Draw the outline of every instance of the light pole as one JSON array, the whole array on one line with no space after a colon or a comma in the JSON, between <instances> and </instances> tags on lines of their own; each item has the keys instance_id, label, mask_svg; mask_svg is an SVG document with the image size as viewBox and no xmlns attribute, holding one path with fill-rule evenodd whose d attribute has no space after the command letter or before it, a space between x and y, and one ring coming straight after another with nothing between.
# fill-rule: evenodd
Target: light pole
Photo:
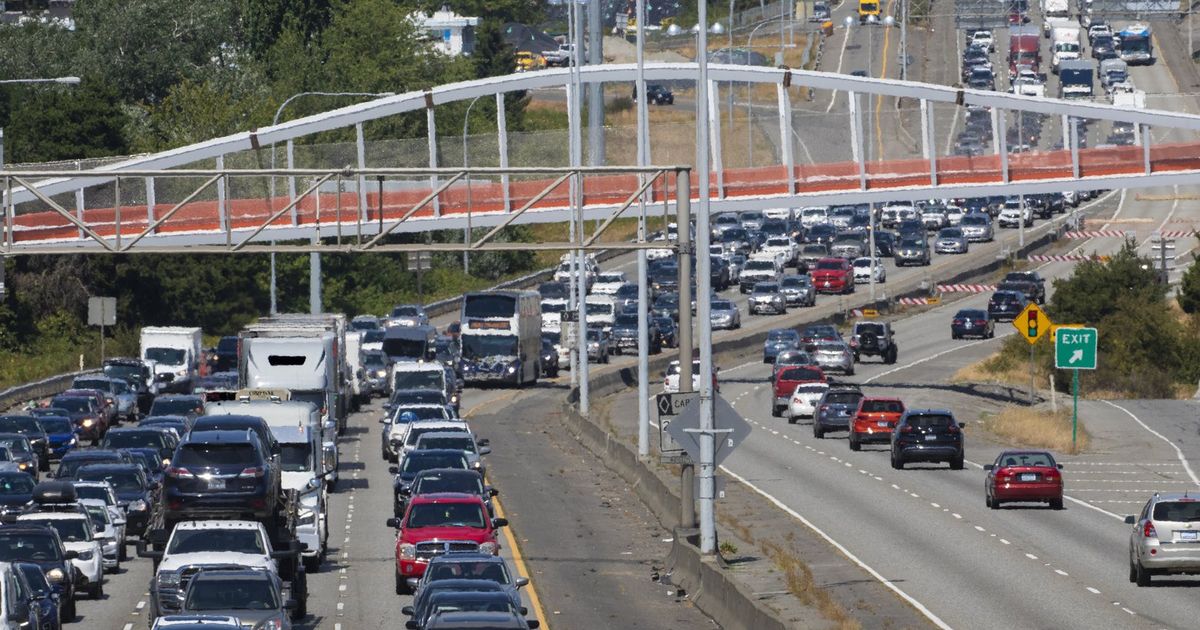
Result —
<instances>
[{"instance_id":1,"label":"light pole","mask_svg":"<svg viewBox=\"0 0 1200 630\"><path fill-rule=\"evenodd\" d=\"M278 108L273 118L272 127L277 126L283 110L293 101L299 98L308 96L339 97L347 96L354 97L380 97L393 96L394 92L339 92L307 91L295 94L285 99ZM319 253L313 252L310 256L310 312L315 314L321 312L321 261ZM270 284L270 314L277 314L277 285L276 276L275 253L271 251L270 258L271 275ZM275 194L275 178L273 174L269 180L269 189L270 197L273 201ZM275 144L271 143L271 171L275 169L276 164L275 155ZM319 243L319 232L311 238L314 245Z\"/></svg>"},{"instance_id":2,"label":"light pole","mask_svg":"<svg viewBox=\"0 0 1200 630\"><path fill-rule=\"evenodd\" d=\"M48 78L11 79L0 80L0 85L11 84L40 84L49 83L65 85L78 85L81 81L79 77L69 76L64 77ZM4 142L3 129L0 127L0 170L3 170L4 164Z\"/></svg>"},{"instance_id":3,"label":"light pole","mask_svg":"<svg viewBox=\"0 0 1200 630\"><path fill-rule=\"evenodd\" d=\"M747 166L753 167L753 144L752 135L753 121L752 98L752 83L746 82L746 89L747 133L748 145L748 162ZM749 34L747 48L747 57L753 50L753 38L758 29L772 22L764 21L753 28ZM782 45L780 49L780 54L782 54Z\"/></svg>"},{"instance_id":4,"label":"light pole","mask_svg":"<svg viewBox=\"0 0 1200 630\"><path fill-rule=\"evenodd\" d=\"M469 121L469 116L473 107L476 102L482 95L475 97L468 106L464 118L462 139L463 151L463 167L465 170L468 166L468 157L467 136ZM468 202L467 225L464 229L464 246L469 245L471 236L471 227L470 223L471 217L470 209L471 201L471 189L468 175L467 188ZM464 248L463 255L463 268L464 274L469 274L469 251Z\"/></svg>"}]
</instances>

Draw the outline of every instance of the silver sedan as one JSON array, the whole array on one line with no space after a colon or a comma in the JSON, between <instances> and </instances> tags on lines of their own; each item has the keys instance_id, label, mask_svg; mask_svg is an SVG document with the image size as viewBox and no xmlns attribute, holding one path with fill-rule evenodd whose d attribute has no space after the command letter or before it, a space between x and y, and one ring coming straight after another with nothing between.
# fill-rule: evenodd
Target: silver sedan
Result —
<instances>
[{"instance_id":1,"label":"silver sedan","mask_svg":"<svg viewBox=\"0 0 1200 630\"><path fill-rule=\"evenodd\" d=\"M833 341L819 343L812 354L818 366L827 371L837 371L849 376L854 374L854 364L853 353L845 343Z\"/></svg>"},{"instance_id":2,"label":"silver sedan","mask_svg":"<svg viewBox=\"0 0 1200 630\"><path fill-rule=\"evenodd\" d=\"M964 254L968 252L968 241L961 227L948 227L940 230L936 239L934 248L937 253Z\"/></svg>"},{"instance_id":3,"label":"silver sedan","mask_svg":"<svg viewBox=\"0 0 1200 630\"><path fill-rule=\"evenodd\" d=\"M710 318L712 329L736 329L741 327L740 312L736 304L729 300L712 300L710 308Z\"/></svg>"}]
</instances>

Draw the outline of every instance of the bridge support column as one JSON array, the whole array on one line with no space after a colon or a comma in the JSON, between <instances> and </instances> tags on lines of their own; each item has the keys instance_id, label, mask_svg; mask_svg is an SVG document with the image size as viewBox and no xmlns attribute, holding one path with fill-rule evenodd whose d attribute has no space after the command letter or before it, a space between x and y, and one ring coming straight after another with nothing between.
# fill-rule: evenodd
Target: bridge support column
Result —
<instances>
[{"instance_id":1,"label":"bridge support column","mask_svg":"<svg viewBox=\"0 0 1200 630\"><path fill-rule=\"evenodd\" d=\"M499 167L505 169L509 167L509 156L507 140L507 128L506 115L505 94L499 93L495 95L497 115L497 130L499 153ZM502 189L504 212L511 212L511 198L509 186L510 179L508 174L502 174L500 178Z\"/></svg>"},{"instance_id":2,"label":"bridge support column","mask_svg":"<svg viewBox=\"0 0 1200 630\"><path fill-rule=\"evenodd\" d=\"M716 82L708 81L708 107L709 150L712 160L712 169L716 174L717 196L725 198L722 152L721 130L718 87Z\"/></svg>"},{"instance_id":3,"label":"bridge support column","mask_svg":"<svg viewBox=\"0 0 1200 630\"><path fill-rule=\"evenodd\" d=\"M852 158L858 165L860 184L860 188L864 190L867 188L867 182L865 158L865 152L863 144L863 138L862 123L860 115L860 106L858 93L852 91L847 94L850 108L851 124L851 138Z\"/></svg>"},{"instance_id":4,"label":"bridge support column","mask_svg":"<svg viewBox=\"0 0 1200 630\"><path fill-rule=\"evenodd\" d=\"M1143 150L1144 171L1146 175L1152 175L1151 154L1151 139L1150 126L1139 124L1135 126L1135 134L1140 135L1140 140ZM1135 142L1138 140L1135 136Z\"/></svg>"},{"instance_id":5,"label":"bridge support column","mask_svg":"<svg viewBox=\"0 0 1200 630\"><path fill-rule=\"evenodd\" d=\"M796 185L794 147L792 136L790 97L786 86L779 82L776 86L781 144L781 161L786 170L786 178L789 194L795 194Z\"/></svg>"},{"instance_id":6,"label":"bridge support column","mask_svg":"<svg viewBox=\"0 0 1200 630\"><path fill-rule=\"evenodd\" d=\"M998 146L997 152L1000 159L1002 181L1006 183L1010 182L1009 161L1009 152L1007 144L1007 130L1006 111L997 108L993 110L995 115L994 122L994 133Z\"/></svg>"}]
</instances>

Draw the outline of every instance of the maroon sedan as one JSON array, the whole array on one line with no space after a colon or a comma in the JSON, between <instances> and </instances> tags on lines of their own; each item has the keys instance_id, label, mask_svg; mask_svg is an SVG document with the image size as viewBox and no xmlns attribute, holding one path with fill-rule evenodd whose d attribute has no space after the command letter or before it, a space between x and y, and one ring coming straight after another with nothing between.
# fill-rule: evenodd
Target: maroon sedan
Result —
<instances>
[{"instance_id":1,"label":"maroon sedan","mask_svg":"<svg viewBox=\"0 0 1200 630\"><path fill-rule=\"evenodd\" d=\"M998 456L993 464L985 465L984 469L988 472L985 484L986 505L997 510L1003 502L1048 502L1051 508L1058 510L1063 508L1063 481L1061 473L1062 465L1057 463L1048 451L1005 451Z\"/></svg>"}]
</instances>

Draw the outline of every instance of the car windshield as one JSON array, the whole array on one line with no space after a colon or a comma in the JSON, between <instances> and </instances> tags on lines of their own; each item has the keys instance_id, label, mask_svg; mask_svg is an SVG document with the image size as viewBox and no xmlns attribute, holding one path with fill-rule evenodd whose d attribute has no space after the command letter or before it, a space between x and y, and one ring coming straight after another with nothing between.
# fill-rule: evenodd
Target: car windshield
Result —
<instances>
[{"instance_id":1,"label":"car windshield","mask_svg":"<svg viewBox=\"0 0 1200 630\"><path fill-rule=\"evenodd\" d=\"M769 238L766 242L766 246L779 247L789 247L792 245L792 241L787 238Z\"/></svg>"},{"instance_id":2,"label":"car windshield","mask_svg":"<svg viewBox=\"0 0 1200 630\"><path fill-rule=\"evenodd\" d=\"M907 425L917 428L936 428L938 429L951 427L955 422L952 416L941 414L924 414L911 416L906 421Z\"/></svg>"},{"instance_id":3,"label":"car windshield","mask_svg":"<svg viewBox=\"0 0 1200 630\"><path fill-rule=\"evenodd\" d=\"M393 309L391 315L393 317L412 317L419 316L420 312L415 306L398 306Z\"/></svg>"},{"instance_id":4,"label":"car windshield","mask_svg":"<svg viewBox=\"0 0 1200 630\"><path fill-rule=\"evenodd\" d=\"M257 529L232 528L228 529L216 528L188 529L176 528L171 538L167 550L167 554L182 554L216 552L229 552L256 555L265 555L267 550Z\"/></svg>"},{"instance_id":5,"label":"car windshield","mask_svg":"<svg viewBox=\"0 0 1200 630\"><path fill-rule=\"evenodd\" d=\"M421 389L432 389L440 391L445 387L444 374L441 370L430 370L412 371L402 370L395 372L393 377L395 390Z\"/></svg>"},{"instance_id":6,"label":"car windshield","mask_svg":"<svg viewBox=\"0 0 1200 630\"><path fill-rule=\"evenodd\" d=\"M181 349L171 348L146 348L144 358L166 365L182 365L186 360L187 352Z\"/></svg>"},{"instance_id":7,"label":"car windshield","mask_svg":"<svg viewBox=\"0 0 1200 630\"><path fill-rule=\"evenodd\" d=\"M860 268L867 268L872 266L873 261L869 258L859 258L854 261L854 266ZM875 262L876 266L879 263Z\"/></svg>"},{"instance_id":8,"label":"car windshield","mask_svg":"<svg viewBox=\"0 0 1200 630\"><path fill-rule=\"evenodd\" d=\"M461 469L467 468L465 458L461 455L439 454L431 454L415 451L405 457L401 472L415 474L425 470L440 468Z\"/></svg>"},{"instance_id":9,"label":"car windshield","mask_svg":"<svg viewBox=\"0 0 1200 630\"><path fill-rule=\"evenodd\" d=\"M859 334L870 333L880 335L884 334L884 328L882 324L874 323L860 323L855 331Z\"/></svg>"},{"instance_id":10,"label":"car windshield","mask_svg":"<svg viewBox=\"0 0 1200 630\"><path fill-rule=\"evenodd\" d=\"M823 260L817 262L816 269L821 270L835 270L842 269L842 265L840 261L827 260Z\"/></svg>"},{"instance_id":11,"label":"car windshield","mask_svg":"<svg viewBox=\"0 0 1200 630\"><path fill-rule=\"evenodd\" d=\"M115 490L138 491L143 489L142 479L134 469L124 470L91 470L87 467L81 467L76 473L75 478L81 481L107 481Z\"/></svg>"},{"instance_id":12,"label":"car windshield","mask_svg":"<svg viewBox=\"0 0 1200 630\"><path fill-rule=\"evenodd\" d=\"M366 344L369 343L382 343L385 337L385 331L381 329L369 330L364 333L362 343Z\"/></svg>"},{"instance_id":13,"label":"car windshield","mask_svg":"<svg viewBox=\"0 0 1200 630\"><path fill-rule=\"evenodd\" d=\"M458 527L485 528L486 524L483 506L477 503L416 503L410 508L405 526L409 528L440 527Z\"/></svg>"},{"instance_id":14,"label":"car windshield","mask_svg":"<svg viewBox=\"0 0 1200 630\"><path fill-rule=\"evenodd\" d=\"M158 431L113 431L106 434L103 443L105 448L121 449L126 448L160 448L165 446L162 433Z\"/></svg>"},{"instance_id":15,"label":"car windshield","mask_svg":"<svg viewBox=\"0 0 1200 630\"><path fill-rule=\"evenodd\" d=\"M809 282L807 276L786 276L781 282L781 286L785 288L799 288L808 286Z\"/></svg>"},{"instance_id":16,"label":"car windshield","mask_svg":"<svg viewBox=\"0 0 1200 630\"><path fill-rule=\"evenodd\" d=\"M110 391L112 388L112 384L109 380L95 379L75 379L71 388L78 389L94 389L106 392Z\"/></svg>"},{"instance_id":17,"label":"car windshield","mask_svg":"<svg viewBox=\"0 0 1200 630\"><path fill-rule=\"evenodd\" d=\"M986 312L981 310L963 310L958 312L955 316L956 319L986 319Z\"/></svg>"},{"instance_id":18,"label":"car windshield","mask_svg":"<svg viewBox=\"0 0 1200 630\"><path fill-rule=\"evenodd\" d=\"M824 403L831 404L850 405L857 406L859 401L863 398L863 394L859 392L831 392L826 394Z\"/></svg>"},{"instance_id":19,"label":"car windshield","mask_svg":"<svg viewBox=\"0 0 1200 630\"><path fill-rule=\"evenodd\" d=\"M58 532L60 538L64 543L71 542L89 542L93 540L92 531L89 520L85 518L30 518L21 520L22 522L29 521L46 524L50 526Z\"/></svg>"},{"instance_id":20,"label":"car windshield","mask_svg":"<svg viewBox=\"0 0 1200 630\"><path fill-rule=\"evenodd\" d=\"M55 542L50 534L36 534L25 532L8 534L0 534L0 561L9 562L41 562L62 560L62 553L60 547Z\"/></svg>"},{"instance_id":21,"label":"car windshield","mask_svg":"<svg viewBox=\"0 0 1200 630\"><path fill-rule=\"evenodd\" d=\"M77 496L81 499L92 499L104 501L107 505L113 505L112 497L109 494L109 490L105 487L94 485L83 485L75 484Z\"/></svg>"},{"instance_id":22,"label":"car windshield","mask_svg":"<svg viewBox=\"0 0 1200 630\"><path fill-rule=\"evenodd\" d=\"M757 283L754 287L753 293L758 294L766 294L775 293L779 290L779 286L774 283Z\"/></svg>"},{"instance_id":23,"label":"car windshield","mask_svg":"<svg viewBox=\"0 0 1200 630\"><path fill-rule=\"evenodd\" d=\"M9 474L0 475L0 495L25 495L32 494L34 486L34 482L31 476L25 473L13 473Z\"/></svg>"},{"instance_id":24,"label":"car windshield","mask_svg":"<svg viewBox=\"0 0 1200 630\"><path fill-rule=\"evenodd\" d=\"M901 248L912 248L919 249L924 247L925 243L923 240L917 239L906 238L901 240L900 245Z\"/></svg>"},{"instance_id":25,"label":"car windshield","mask_svg":"<svg viewBox=\"0 0 1200 630\"><path fill-rule=\"evenodd\" d=\"M487 580L506 585L510 583L510 577L505 563L496 561L456 561L452 562L440 562L430 567L430 581L453 579L464 579ZM492 596L482 596L481 600L486 598L492 601L498 601Z\"/></svg>"},{"instance_id":26,"label":"car windshield","mask_svg":"<svg viewBox=\"0 0 1200 630\"><path fill-rule=\"evenodd\" d=\"M775 263L770 260L758 259L760 260L749 260L746 264L745 268L748 270L775 270Z\"/></svg>"},{"instance_id":27,"label":"car windshield","mask_svg":"<svg viewBox=\"0 0 1200 630\"><path fill-rule=\"evenodd\" d=\"M793 330L772 330L768 332L767 341L791 341L797 339L798 335Z\"/></svg>"},{"instance_id":28,"label":"car windshield","mask_svg":"<svg viewBox=\"0 0 1200 630\"><path fill-rule=\"evenodd\" d=\"M863 412L874 413L903 413L904 407L900 401L892 400L864 400L861 404L861 408Z\"/></svg>"},{"instance_id":29,"label":"car windshield","mask_svg":"<svg viewBox=\"0 0 1200 630\"><path fill-rule=\"evenodd\" d=\"M92 400L80 397L57 397L52 400L52 406L61 408L71 413L89 413L92 409Z\"/></svg>"},{"instance_id":30,"label":"car windshield","mask_svg":"<svg viewBox=\"0 0 1200 630\"><path fill-rule=\"evenodd\" d=\"M805 245L802 251L804 254L821 255L827 254L828 248L823 244L808 244L810 245Z\"/></svg>"},{"instance_id":31,"label":"car windshield","mask_svg":"<svg viewBox=\"0 0 1200 630\"><path fill-rule=\"evenodd\" d=\"M613 304L605 302L586 302L586 308L588 315L613 315Z\"/></svg>"},{"instance_id":32,"label":"car windshield","mask_svg":"<svg viewBox=\"0 0 1200 630\"><path fill-rule=\"evenodd\" d=\"M961 221L961 225L974 225L983 226L987 225L987 220L983 216L973 215L968 215L963 217Z\"/></svg>"},{"instance_id":33,"label":"car windshield","mask_svg":"<svg viewBox=\"0 0 1200 630\"><path fill-rule=\"evenodd\" d=\"M63 479L74 478L76 472L82 467L90 464L103 463L109 463L121 461L115 456L106 455L101 457L92 457L94 456L71 458L65 458L60 462L56 477Z\"/></svg>"},{"instance_id":34,"label":"car windshield","mask_svg":"<svg viewBox=\"0 0 1200 630\"><path fill-rule=\"evenodd\" d=\"M415 494L425 494L449 492L472 494L482 494L483 488L481 478L473 474L453 474L432 473L419 476L415 482L413 492Z\"/></svg>"},{"instance_id":35,"label":"car windshield","mask_svg":"<svg viewBox=\"0 0 1200 630\"><path fill-rule=\"evenodd\" d=\"M185 415L202 413L203 409L203 401L198 398L179 398L175 399L155 399L149 415Z\"/></svg>"},{"instance_id":36,"label":"car windshield","mask_svg":"<svg viewBox=\"0 0 1200 630\"><path fill-rule=\"evenodd\" d=\"M994 293L992 299L997 302L1016 301L1020 298L1017 293L1005 291L999 291Z\"/></svg>"},{"instance_id":37,"label":"car windshield","mask_svg":"<svg viewBox=\"0 0 1200 630\"><path fill-rule=\"evenodd\" d=\"M830 338L837 337L838 335L836 328L831 325L815 325L807 327L804 331L803 336L815 338Z\"/></svg>"},{"instance_id":38,"label":"car windshield","mask_svg":"<svg viewBox=\"0 0 1200 630\"><path fill-rule=\"evenodd\" d=\"M178 450L175 456L174 467L200 466L257 465L258 461L257 453L252 445L248 443L195 443L183 444Z\"/></svg>"},{"instance_id":39,"label":"car windshield","mask_svg":"<svg viewBox=\"0 0 1200 630\"><path fill-rule=\"evenodd\" d=\"M1162 501L1156 504L1152 515L1154 520L1178 522L1195 522L1200 521L1200 501L1192 500L1183 500L1179 501Z\"/></svg>"},{"instance_id":40,"label":"car windshield","mask_svg":"<svg viewBox=\"0 0 1200 630\"><path fill-rule=\"evenodd\" d=\"M117 378L128 381L141 381L143 376L141 367L134 365L111 364L104 366L103 371L104 375L113 378Z\"/></svg>"},{"instance_id":41,"label":"car windshield","mask_svg":"<svg viewBox=\"0 0 1200 630\"><path fill-rule=\"evenodd\" d=\"M945 228L939 232L939 238L961 238L963 235L961 229L955 228Z\"/></svg>"},{"instance_id":42,"label":"car windshield","mask_svg":"<svg viewBox=\"0 0 1200 630\"><path fill-rule=\"evenodd\" d=\"M828 388L828 386L824 384L812 384L810 385L799 385L795 391L796 393L814 395L822 395Z\"/></svg>"},{"instance_id":43,"label":"car windshield","mask_svg":"<svg viewBox=\"0 0 1200 630\"><path fill-rule=\"evenodd\" d=\"M285 443L280 445L281 453L281 466L283 471L294 472L300 472L312 470L312 449L310 443Z\"/></svg>"},{"instance_id":44,"label":"car windshield","mask_svg":"<svg viewBox=\"0 0 1200 630\"><path fill-rule=\"evenodd\" d=\"M813 381L822 379L822 372L818 370L809 368L798 367L785 369L780 376L778 380L789 381Z\"/></svg>"},{"instance_id":45,"label":"car windshield","mask_svg":"<svg viewBox=\"0 0 1200 630\"><path fill-rule=\"evenodd\" d=\"M730 311L735 310L733 303L729 301L720 300L718 301L712 301L710 306L711 310L718 311Z\"/></svg>"},{"instance_id":46,"label":"car windshield","mask_svg":"<svg viewBox=\"0 0 1200 630\"><path fill-rule=\"evenodd\" d=\"M223 578L194 580L189 590L184 608L189 611L264 610L276 610L281 608L273 584L267 579L259 578Z\"/></svg>"},{"instance_id":47,"label":"car windshield","mask_svg":"<svg viewBox=\"0 0 1200 630\"><path fill-rule=\"evenodd\" d=\"M466 434L461 437L437 436L430 437L426 436L418 441L418 448L423 449L456 449L471 452L475 452L475 444L473 438Z\"/></svg>"},{"instance_id":48,"label":"car windshield","mask_svg":"<svg viewBox=\"0 0 1200 630\"><path fill-rule=\"evenodd\" d=\"M638 319L637 315L631 314L623 314L616 316L614 324L615 326L630 327L636 327L638 323Z\"/></svg>"},{"instance_id":49,"label":"car windshield","mask_svg":"<svg viewBox=\"0 0 1200 630\"><path fill-rule=\"evenodd\" d=\"M106 527L111 524L105 505L87 504L84 506L93 522L102 524Z\"/></svg>"},{"instance_id":50,"label":"car windshield","mask_svg":"<svg viewBox=\"0 0 1200 630\"><path fill-rule=\"evenodd\" d=\"M563 301L554 300L556 301L543 301L541 304L541 313L560 313L565 311L567 307L567 303Z\"/></svg>"}]
</instances>

